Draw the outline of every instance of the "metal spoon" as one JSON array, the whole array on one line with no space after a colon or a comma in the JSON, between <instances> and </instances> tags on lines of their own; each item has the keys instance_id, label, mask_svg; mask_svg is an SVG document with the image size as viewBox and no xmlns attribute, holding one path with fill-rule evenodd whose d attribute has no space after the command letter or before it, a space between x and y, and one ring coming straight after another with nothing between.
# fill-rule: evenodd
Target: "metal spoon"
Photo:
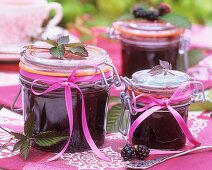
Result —
<instances>
[{"instance_id":1,"label":"metal spoon","mask_svg":"<svg viewBox=\"0 0 212 170\"><path fill-rule=\"evenodd\" d=\"M212 150L212 146L201 146L199 147L198 147L184 151L181 152L173 155L165 156L163 157L150 160L146 160L137 162L132 162L126 165L127 168L136 169L147 169L151 167L166 161L167 160L181 156L195 151L202 150Z\"/></svg>"}]
</instances>

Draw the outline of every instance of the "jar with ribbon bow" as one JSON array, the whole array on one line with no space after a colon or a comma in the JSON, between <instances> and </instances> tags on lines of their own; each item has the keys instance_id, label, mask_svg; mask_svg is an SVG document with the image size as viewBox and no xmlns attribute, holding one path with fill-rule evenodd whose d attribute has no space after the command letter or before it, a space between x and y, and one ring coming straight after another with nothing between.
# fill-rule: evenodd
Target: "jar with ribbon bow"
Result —
<instances>
[{"instance_id":1,"label":"jar with ribbon bow","mask_svg":"<svg viewBox=\"0 0 212 170\"><path fill-rule=\"evenodd\" d=\"M122 75L125 76L130 77L134 72L145 69L149 69L158 64L159 59L161 60L165 60L172 64L173 68L176 69L178 57L183 53L184 55L184 59L185 69L187 69L187 54L188 42L189 42L187 38L183 36L184 31L182 28L178 28L168 23L160 22L148 22L144 20L129 20L125 21L115 21L109 31L109 37L113 39L114 38L120 40L121 45L122 59Z\"/></svg>"},{"instance_id":2,"label":"jar with ribbon bow","mask_svg":"<svg viewBox=\"0 0 212 170\"><path fill-rule=\"evenodd\" d=\"M128 135L129 141L134 144L140 144L148 146L149 148L174 150L182 148L186 142L186 137L193 145L199 145L200 143L194 139L186 124L188 117L188 107L191 102L204 101L204 89L202 83L191 79L186 73L174 70L169 70L160 74L152 75L149 70L143 70L133 73L132 79L120 77L125 83L126 87L125 91L121 92L122 110L119 125L119 130L123 135ZM123 117L128 115L128 120L125 126L123 124Z\"/></svg>"},{"instance_id":3,"label":"jar with ribbon bow","mask_svg":"<svg viewBox=\"0 0 212 170\"><path fill-rule=\"evenodd\" d=\"M50 147L45 147L39 146L35 143L32 145L38 149L55 152L61 152L56 156L58 157L65 152L73 152L84 151L91 148L99 158L107 160L107 158L96 148L104 143L107 111L107 106L110 86L113 84L120 85L120 78L107 52L103 49L93 46L85 46L88 56L84 58L76 55L71 56L71 55L65 52L65 55L63 59L57 58L52 56L49 49L33 45L27 46L22 49L22 55L20 63L20 79L22 87L23 105L23 112L25 120L32 111L35 115L35 133L46 131L55 131L70 137L67 140Z\"/></svg>"},{"instance_id":4,"label":"jar with ribbon bow","mask_svg":"<svg viewBox=\"0 0 212 170\"><path fill-rule=\"evenodd\" d=\"M161 3L158 7L154 6L155 7L151 6L147 3L146 5L137 5L133 8L131 17L125 17L112 23L112 26L108 30L108 34L109 38L119 40L121 44L122 62L122 75L125 76L130 77L134 72L145 69L149 69L157 65L159 60L163 60L168 61L176 70L180 55L183 54L184 60L184 65L186 70L188 66L187 52L189 40L184 36L184 32L186 28L190 28L190 23L188 19L184 17L177 15L173 15L171 12L171 7L167 4Z\"/></svg>"}]
</instances>

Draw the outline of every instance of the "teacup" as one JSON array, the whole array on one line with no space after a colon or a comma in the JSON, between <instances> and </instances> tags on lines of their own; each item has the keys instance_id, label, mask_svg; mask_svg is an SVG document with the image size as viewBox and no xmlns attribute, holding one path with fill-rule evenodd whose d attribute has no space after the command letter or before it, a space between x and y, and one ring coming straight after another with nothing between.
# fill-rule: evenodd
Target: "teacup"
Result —
<instances>
[{"instance_id":1,"label":"teacup","mask_svg":"<svg viewBox=\"0 0 212 170\"><path fill-rule=\"evenodd\" d=\"M56 26L61 20L63 14L62 10L62 6L58 3L54 2L49 2L48 4L47 0L0 0L0 17L1 15L0 24L0 45L15 44L22 44L28 42L30 42L31 38L38 36L44 29ZM46 18L48 18L49 14L51 10L55 10L55 14L53 18L49 20L45 28L42 28L43 23Z\"/></svg>"}]
</instances>

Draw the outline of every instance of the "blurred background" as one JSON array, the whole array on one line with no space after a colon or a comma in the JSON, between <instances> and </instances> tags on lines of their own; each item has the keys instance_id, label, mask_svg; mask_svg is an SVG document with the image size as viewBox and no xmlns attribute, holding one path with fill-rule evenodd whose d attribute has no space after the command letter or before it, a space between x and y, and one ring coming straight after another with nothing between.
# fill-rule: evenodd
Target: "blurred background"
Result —
<instances>
[{"instance_id":1,"label":"blurred background","mask_svg":"<svg viewBox=\"0 0 212 170\"><path fill-rule=\"evenodd\" d=\"M112 22L120 17L127 16L135 4L139 4L146 3L156 6L161 2L161 0L153 0L149 1L139 0L47 0L52 3L53 1L61 3L63 5L64 13L64 17L60 24L62 26L67 28L73 26L73 24L78 23L83 20L83 24L88 27L91 26L109 26ZM172 6L172 11L178 14L180 14L188 17L192 23L203 25L212 25L212 0L162 0L166 3Z\"/></svg>"}]
</instances>

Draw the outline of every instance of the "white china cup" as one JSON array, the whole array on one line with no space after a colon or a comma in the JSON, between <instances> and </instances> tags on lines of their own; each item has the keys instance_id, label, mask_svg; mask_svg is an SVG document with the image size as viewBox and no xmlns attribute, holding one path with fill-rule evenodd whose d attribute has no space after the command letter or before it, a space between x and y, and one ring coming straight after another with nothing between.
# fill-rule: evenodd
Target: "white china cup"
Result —
<instances>
[{"instance_id":1,"label":"white china cup","mask_svg":"<svg viewBox=\"0 0 212 170\"><path fill-rule=\"evenodd\" d=\"M62 6L58 3L54 2L49 2L48 4L47 0L0 0L0 17L1 15L0 22L0 45L15 44L22 44L28 42L30 42L31 38L34 37L38 36L44 29L48 28L48 29L55 26L61 21L63 14ZM42 28L42 25L45 19L48 18L50 11L55 11L55 14L53 18L49 20L45 28Z\"/></svg>"}]
</instances>

